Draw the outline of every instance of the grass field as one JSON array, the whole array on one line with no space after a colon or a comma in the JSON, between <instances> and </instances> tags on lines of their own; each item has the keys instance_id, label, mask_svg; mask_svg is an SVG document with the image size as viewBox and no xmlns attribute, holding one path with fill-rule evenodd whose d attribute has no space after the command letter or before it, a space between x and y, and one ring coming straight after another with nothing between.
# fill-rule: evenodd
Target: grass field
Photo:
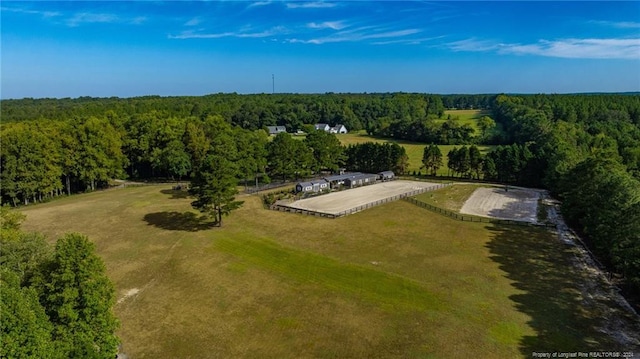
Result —
<instances>
[{"instance_id":1,"label":"grass field","mask_svg":"<svg viewBox=\"0 0 640 359\"><path fill-rule=\"evenodd\" d=\"M79 195L24 209L27 218L23 229L42 232L53 238L71 230L87 234L96 244L121 301L114 309L121 322L120 334L125 352L133 358L515 358L530 358L533 351L585 351L615 348L594 329L603 320L586 306L575 286L583 276L571 268L567 247L546 230L457 222L400 200L335 220L265 210L258 196L243 196L244 206L226 219L223 228L209 228L190 208L190 199L172 193L169 186L146 186Z\"/></svg>"},{"instance_id":2,"label":"grass field","mask_svg":"<svg viewBox=\"0 0 640 359\"><path fill-rule=\"evenodd\" d=\"M446 121L449 117L456 120L462 125L469 124L476 132L476 136L480 135L480 131L477 125L477 120L483 116L490 116L490 111L474 110L445 110L443 118L442 118L435 121L441 123Z\"/></svg>"},{"instance_id":3,"label":"grass field","mask_svg":"<svg viewBox=\"0 0 640 359\"><path fill-rule=\"evenodd\" d=\"M397 143L406 149L406 151L409 158L409 173L421 171L424 175L425 170L420 168L422 165L422 160L424 148L428 144L414 142L382 138L367 135L364 131L358 131L345 134L340 134L336 135L342 144L346 146L352 144L356 144L368 142L376 142L381 143L390 142ZM452 148L457 147L461 147L461 145L438 145L443 155L443 166L438 170L437 174L441 176L447 176L447 155ZM489 152L493 146L489 146L479 145L478 147L483 154Z\"/></svg>"}]
</instances>

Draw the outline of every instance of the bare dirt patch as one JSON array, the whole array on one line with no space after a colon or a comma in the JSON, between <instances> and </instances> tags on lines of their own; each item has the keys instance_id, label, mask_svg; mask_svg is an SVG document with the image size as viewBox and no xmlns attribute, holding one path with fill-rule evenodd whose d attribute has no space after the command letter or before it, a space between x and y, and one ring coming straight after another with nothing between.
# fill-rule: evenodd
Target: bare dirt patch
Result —
<instances>
[{"instance_id":1,"label":"bare dirt patch","mask_svg":"<svg viewBox=\"0 0 640 359\"><path fill-rule=\"evenodd\" d=\"M335 214L387 198L429 188L436 188L439 184L435 183L414 181L398 180L387 182L336 192L307 199L296 201L286 205L290 207L306 210L331 214Z\"/></svg>"},{"instance_id":2,"label":"bare dirt patch","mask_svg":"<svg viewBox=\"0 0 640 359\"><path fill-rule=\"evenodd\" d=\"M124 294L119 300L118 298L117 304L119 304L123 302L129 298L134 296L138 294L140 291L141 290L137 288L134 288L127 290Z\"/></svg>"},{"instance_id":3,"label":"bare dirt patch","mask_svg":"<svg viewBox=\"0 0 640 359\"><path fill-rule=\"evenodd\" d=\"M493 218L530 222L537 223L537 212L538 200L540 197L540 190L508 187L510 189L500 188L487 188L483 187L475 190L462 207L460 213Z\"/></svg>"}]
</instances>

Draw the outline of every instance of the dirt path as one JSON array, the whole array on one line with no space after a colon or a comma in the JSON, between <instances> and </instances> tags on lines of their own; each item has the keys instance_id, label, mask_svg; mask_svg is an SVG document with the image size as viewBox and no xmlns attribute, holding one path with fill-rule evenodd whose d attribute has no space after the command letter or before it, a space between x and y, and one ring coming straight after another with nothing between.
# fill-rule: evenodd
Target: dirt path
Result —
<instances>
[{"instance_id":1,"label":"dirt path","mask_svg":"<svg viewBox=\"0 0 640 359\"><path fill-rule=\"evenodd\" d=\"M610 283L605 274L599 267L585 247L579 237L567 226L559 212L559 203L554 201L552 205L548 206L548 219L556 225L556 232L560 241L572 247L573 257L572 262L579 270L587 275L588 280L578 283L584 303L593 308L605 318L598 330L614 339L627 351L634 351L636 355L640 354L640 317L621 294L619 289ZM542 199L549 200L544 194ZM611 301L615 302L615 306L610 305Z\"/></svg>"}]
</instances>

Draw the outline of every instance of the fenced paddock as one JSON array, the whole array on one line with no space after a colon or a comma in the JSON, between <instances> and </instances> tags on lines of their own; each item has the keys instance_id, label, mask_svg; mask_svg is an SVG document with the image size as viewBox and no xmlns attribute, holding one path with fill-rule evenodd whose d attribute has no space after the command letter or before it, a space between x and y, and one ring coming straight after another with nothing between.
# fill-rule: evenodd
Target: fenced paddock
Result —
<instances>
[{"instance_id":1,"label":"fenced paddock","mask_svg":"<svg viewBox=\"0 0 640 359\"><path fill-rule=\"evenodd\" d=\"M291 212L330 218L337 218L364 210L379 205L404 198L417 195L424 192L438 189L448 185L435 183L411 181L397 180L332 193L289 203L279 202L271 206L271 209L281 211Z\"/></svg>"},{"instance_id":2,"label":"fenced paddock","mask_svg":"<svg viewBox=\"0 0 640 359\"><path fill-rule=\"evenodd\" d=\"M425 202L416 199L411 197L403 198L408 202L420 207L453 219L461 221L487 223L526 226L540 226L552 228L555 227L555 224L541 224L529 221L501 219L495 218L490 218L464 214L441 208Z\"/></svg>"}]
</instances>

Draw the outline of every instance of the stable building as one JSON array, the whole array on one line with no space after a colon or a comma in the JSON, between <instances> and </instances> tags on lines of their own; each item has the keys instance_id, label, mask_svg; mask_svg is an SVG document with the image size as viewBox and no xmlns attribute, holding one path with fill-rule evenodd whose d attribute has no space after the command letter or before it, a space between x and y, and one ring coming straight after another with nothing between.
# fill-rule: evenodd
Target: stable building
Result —
<instances>
[{"instance_id":1,"label":"stable building","mask_svg":"<svg viewBox=\"0 0 640 359\"><path fill-rule=\"evenodd\" d=\"M329 182L323 179L318 179L320 180L316 180L305 182L300 182L296 185L295 189L297 193L303 192L306 193L315 193L320 192L324 190L328 190L330 187Z\"/></svg>"},{"instance_id":2,"label":"stable building","mask_svg":"<svg viewBox=\"0 0 640 359\"><path fill-rule=\"evenodd\" d=\"M378 178L378 175L374 174L360 173L362 174L355 175L351 177L344 180L344 185L349 188L353 188L371 184L375 184Z\"/></svg>"},{"instance_id":3,"label":"stable building","mask_svg":"<svg viewBox=\"0 0 640 359\"><path fill-rule=\"evenodd\" d=\"M329 183L331 188L334 189L338 188L344 185L345 184L345 180L353 177L357 175L361 175L363 173L357 172L353 172L355 173L343 173L341 174L324 177L324 181L325 180Z\"/></svg>"}]
</instances>

